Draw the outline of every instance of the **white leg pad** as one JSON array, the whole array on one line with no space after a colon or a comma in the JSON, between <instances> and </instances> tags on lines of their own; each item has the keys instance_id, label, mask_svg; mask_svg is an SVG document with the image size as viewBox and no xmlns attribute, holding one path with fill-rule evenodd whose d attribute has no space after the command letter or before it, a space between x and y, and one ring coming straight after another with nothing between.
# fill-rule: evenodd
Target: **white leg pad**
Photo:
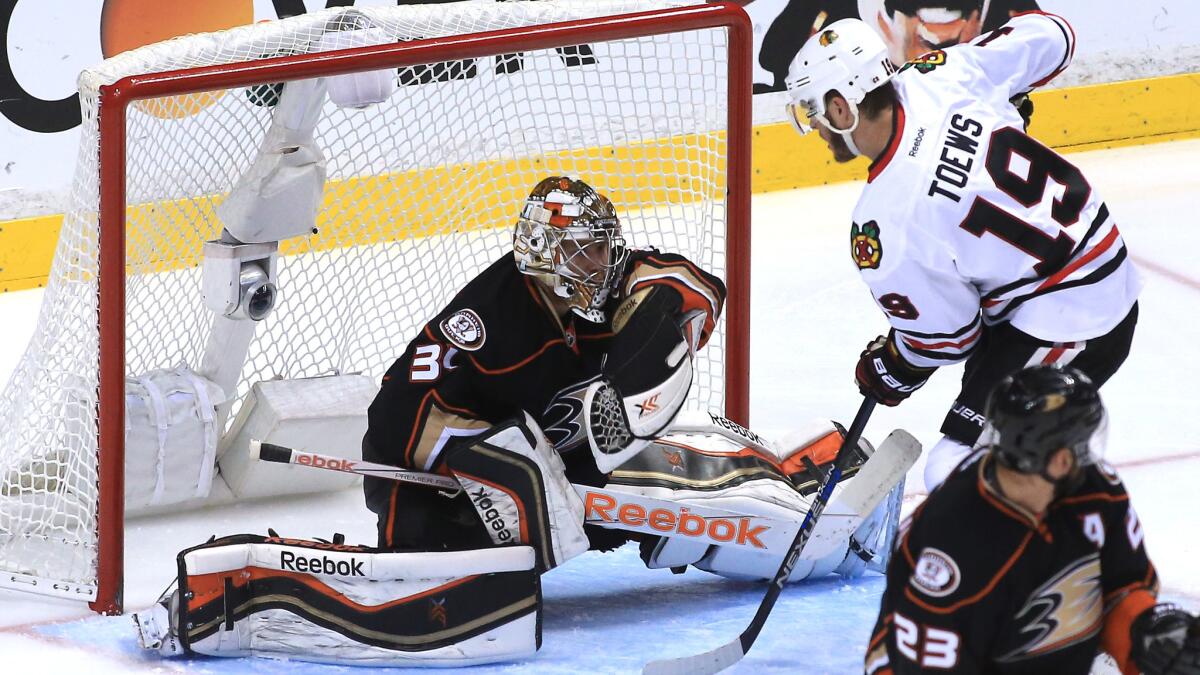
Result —
<instances>
[{"instance_id":1,"label":"white leg pad","mask_svg":"<svg viewBox=\"0 0 1200 675\"><path fill-rule=\"evenodd\" d=\"M138 614L137 622L143 647L227 657L257 656L349 665L406 666L462 666L528 658L540 647L540 593L533 549L523 546L455 552L380 552L370 548L237 534L180 553L181 587L152 611ZM165 616L170 615L170 635L161 634ZM163 649L174 644L183 649Z\"/></svg>"}]
</instances>

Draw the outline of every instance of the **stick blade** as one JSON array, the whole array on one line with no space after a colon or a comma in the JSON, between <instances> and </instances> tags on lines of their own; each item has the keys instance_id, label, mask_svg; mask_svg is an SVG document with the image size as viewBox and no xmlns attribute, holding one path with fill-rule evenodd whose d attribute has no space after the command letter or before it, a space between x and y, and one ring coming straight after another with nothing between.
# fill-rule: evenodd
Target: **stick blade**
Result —
<instances>
[{"instance_id":1,"label":"stick blade","mask_svg":"<svg viewBox=\"0 0 1200 675\"><path fill-rule=\"evenodd\" d=\"M839 506L866 518L883 499L905 476L921 454L921 443L904 429L896 429L883 441L854 478L850 479L844 488L834 499Z\"/></svg>"},{"instance_id":2,"label":"stick blade","mask_svg":"<svg viewBox=\"0 0 1200 675\"><path fill-rule=\"evenodd\" d=\"M730 667L742 659L745 653L739 638L713 650L691 656L669 659L663 659L652 661L646 664L642 671L643 675L712 675Z\"/></svg>"}]
</instances>

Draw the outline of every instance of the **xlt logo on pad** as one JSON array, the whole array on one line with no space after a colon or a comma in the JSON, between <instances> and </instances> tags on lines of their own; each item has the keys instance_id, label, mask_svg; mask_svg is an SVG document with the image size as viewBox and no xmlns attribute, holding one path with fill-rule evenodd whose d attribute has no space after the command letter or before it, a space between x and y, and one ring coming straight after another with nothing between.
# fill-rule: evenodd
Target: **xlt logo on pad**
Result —
<instances>
[{"instance_id":1,"label":"xlt logo on pad","mask_svg":"<svg viewBox=\"0 0 1200 675\"><path fill-rule=\"evenodd\" d=\"M366 576L363 570L364 561L355 559L347 560L333 560L325 556L315 557L308 557L285 550L281 552L280 561L280 569L299 572L319 573L324 575L357 576Z\"/></svg>"}]
</instances>

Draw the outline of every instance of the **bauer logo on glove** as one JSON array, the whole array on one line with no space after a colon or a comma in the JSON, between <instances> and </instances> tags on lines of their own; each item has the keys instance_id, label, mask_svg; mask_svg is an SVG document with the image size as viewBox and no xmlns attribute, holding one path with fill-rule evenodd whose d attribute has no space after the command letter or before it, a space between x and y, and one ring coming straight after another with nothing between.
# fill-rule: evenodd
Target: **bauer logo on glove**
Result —
<instances>
[{"instance_id":1,"label":"bauer logo on glove","mask_svg":"<svg viewBox=\"0 0 1200 675\"><path fill-rule=\"evenodd\" d=\"M894 343L894 331L887 336L880 336L867 345L861 354L856 370L856 381L861 392L865 395L871 396L884 405L893 406L897 405L918 389L923 386L935 369L931 368L920 368L907 363L899 353Z\"/></svg>"}]
</instances>

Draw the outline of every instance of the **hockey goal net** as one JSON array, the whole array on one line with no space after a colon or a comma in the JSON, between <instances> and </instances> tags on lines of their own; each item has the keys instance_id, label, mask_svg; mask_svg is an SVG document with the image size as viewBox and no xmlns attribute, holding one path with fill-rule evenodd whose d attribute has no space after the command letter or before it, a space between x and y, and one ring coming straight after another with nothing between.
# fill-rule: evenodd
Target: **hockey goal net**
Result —
<instances>
[{"instance_id":1,"label":"hockey goal net","mask_svg":"<svg viewBox=\"0 0 1200 675\"><path fill-rule=\"evenodd\" d=\"M577 175L613 198L632 246L677 251L724 278L731 292L723 321L699 360L690 406L720 409L743 423L747 415L750 30L745 14L736 5L606 0L472 1L451 4L330 10L216 33L182 37L121 54L80 75L83 127L74 183L35 336L0 398L0 585L89 600L97 611L119 612L121 598L126 377L181 365L201 369L215 319L202 296L204 243L222 236L221 204L250 171L278 118L279 102L293 84L387 69L397 88L384 102L347 108L321 98L313 136L325 162L314 231L280 241L277 259L278 302L269 317L257 323L231 398L234 406L256 382L361 372L377 381L417 332L467 281L511 248L511 225L528 190L545 175ZM351 49L322 38L351 30L357 35ZM324 89L309 85L310 96L325 97Z\"/></svg>"}]
</instances>

